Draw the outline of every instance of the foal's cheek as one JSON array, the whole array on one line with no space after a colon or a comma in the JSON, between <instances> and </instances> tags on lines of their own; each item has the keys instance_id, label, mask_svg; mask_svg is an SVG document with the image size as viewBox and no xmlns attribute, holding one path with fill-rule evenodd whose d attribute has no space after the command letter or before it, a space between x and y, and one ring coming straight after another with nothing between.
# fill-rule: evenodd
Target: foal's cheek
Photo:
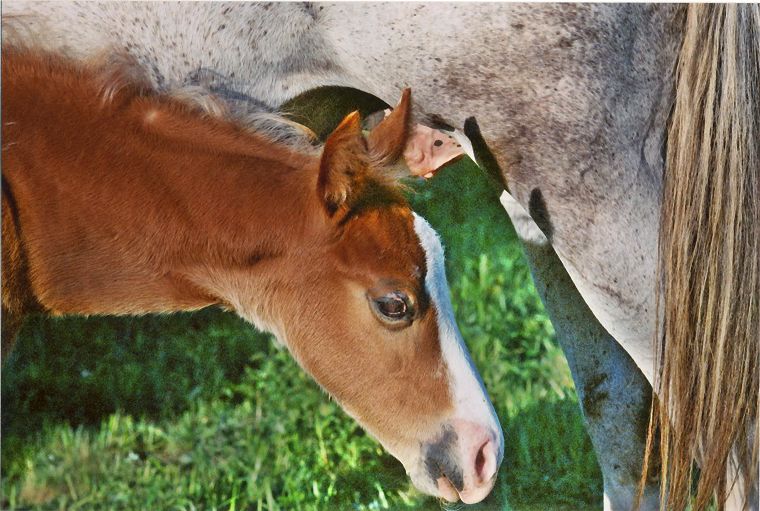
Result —
<instances>
[{"instance_id":1,"label":"foal's cheek","mask_svg":"<svg viewBox=\"0 0 760 511\"><path fill-rule=\"evenodd\" d=\"M387 371L389 375L393 375L399 373L403 370L404 366L404 361L403 356L399 353L393 353L390 358L387 365Z\"/></svg>"}]
</instances>

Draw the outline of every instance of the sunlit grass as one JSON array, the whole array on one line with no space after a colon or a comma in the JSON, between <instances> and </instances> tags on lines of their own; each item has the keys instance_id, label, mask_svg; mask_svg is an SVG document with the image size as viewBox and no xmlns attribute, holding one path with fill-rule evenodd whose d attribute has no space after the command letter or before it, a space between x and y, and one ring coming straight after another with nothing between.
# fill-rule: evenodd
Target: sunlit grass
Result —
<instances>
[{"instance_id":1,"label":"sunlit grass","mask_svg":"<svg viewBox=\"0 0 760 511\"><path fill-rule=\"evenodd\" d=\"M441 509L442 504L412 490L400 464L384 452L303 373L284 350L231 314L211 310L189 315L127 319L37 319L26 326L15 353L3 368L2 425L3 508L86 509L256 509ZM447 169L413 197L416 209L441 233L447 252L447 267L457 319L505 429L506 453L495 493L478 509L555 510L601 508L601 478L580 418L568 370L534 288L508 220L475 167L462 163Z\"/></svg>"}]
</instances>

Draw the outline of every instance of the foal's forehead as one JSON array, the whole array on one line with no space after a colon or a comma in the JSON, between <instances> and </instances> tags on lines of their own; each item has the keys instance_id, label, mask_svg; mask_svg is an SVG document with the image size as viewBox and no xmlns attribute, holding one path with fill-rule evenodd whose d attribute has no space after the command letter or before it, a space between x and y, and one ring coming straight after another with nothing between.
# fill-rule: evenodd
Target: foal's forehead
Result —
<instances>
[{"instance_id":1,"label":"foal's forehead","mask_svg":"<svg viewBox=\"0 0 760 511\"><path fill-rule=\"evenodd\" d=\"M395 204L385 207L377 208L363 212L351 220L347 226L351 232L351 237L355 242L371 244L385 253L402 252L407 252L411 255L421 250L419 239L414 228L414 214L408 206Z\"/></svg>"},{"instance_id":2,"label":"foal's forehead","mask_svg":"<svg viewBox=\"0 0 760 511\"><path fill-rule=\"evenodd\" d=\"M426 271L427 255L416 227L416 216L407 205L393 205L391 206L365 211L353 218L347 223L342 252L351 266L358 270L362 268L378 277L387 277L396 278L406 281L410 279L422 284Z\"/></svg>"}]
</instances>

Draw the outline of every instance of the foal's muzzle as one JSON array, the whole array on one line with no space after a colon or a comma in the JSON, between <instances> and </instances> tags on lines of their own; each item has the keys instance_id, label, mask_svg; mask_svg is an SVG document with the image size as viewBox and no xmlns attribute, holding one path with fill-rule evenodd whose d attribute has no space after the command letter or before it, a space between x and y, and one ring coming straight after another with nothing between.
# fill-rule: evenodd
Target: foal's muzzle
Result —
<instances>
[{"instance_id":1,"label":"foal's muzzle","mask_svg":"<svg viewBox=\"0 0 760 511\"><path fill-rule=\"evenodd\" d=\"M448 501L455 502L460 500L466 504L473 504L481 501L489 494L495 483L497 471L503 454L500 444L500 435L491 429L467 420L455 419L443 428L442 434L435 440L423 445L423 457L427 474L434 482L442 497Z\"/></svg>"}]
</instances>

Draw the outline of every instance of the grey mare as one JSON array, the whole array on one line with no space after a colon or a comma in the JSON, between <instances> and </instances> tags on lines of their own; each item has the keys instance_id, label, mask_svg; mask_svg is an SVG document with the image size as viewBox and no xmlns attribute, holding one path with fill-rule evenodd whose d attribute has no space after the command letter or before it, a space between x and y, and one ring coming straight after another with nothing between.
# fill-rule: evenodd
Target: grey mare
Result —
<instances>
[{"instance_id":1,"label":"grey mare","mask_svg":"<svg viewBox=\"0 0 760 511\"><path fill-rule=\"evenodd\" d=\"M46 45L85 57L114 46L124 47L151 70L151 80L167 89L200 83L198 76L214 77L204 84L235 98L274 108L303 92L324 85L351 86L391 103L405 86L413 88L419 121L435 119L457 128L473 116L502 173L506 189L501 200L521 237L539 290L569 362L591 438L604 474L604 509L628 510L633 505L641 470L655 369L655 334L658 328L657 297L658 236L667 124L675 93L675 68L684 32L685 7L664 5L387 4L367 3L317 4L5 3L4 12L30 14L32 35ZM650 479L645 486L641 509L659 509L659 482Z\"/></svg>"}]
</instances>

